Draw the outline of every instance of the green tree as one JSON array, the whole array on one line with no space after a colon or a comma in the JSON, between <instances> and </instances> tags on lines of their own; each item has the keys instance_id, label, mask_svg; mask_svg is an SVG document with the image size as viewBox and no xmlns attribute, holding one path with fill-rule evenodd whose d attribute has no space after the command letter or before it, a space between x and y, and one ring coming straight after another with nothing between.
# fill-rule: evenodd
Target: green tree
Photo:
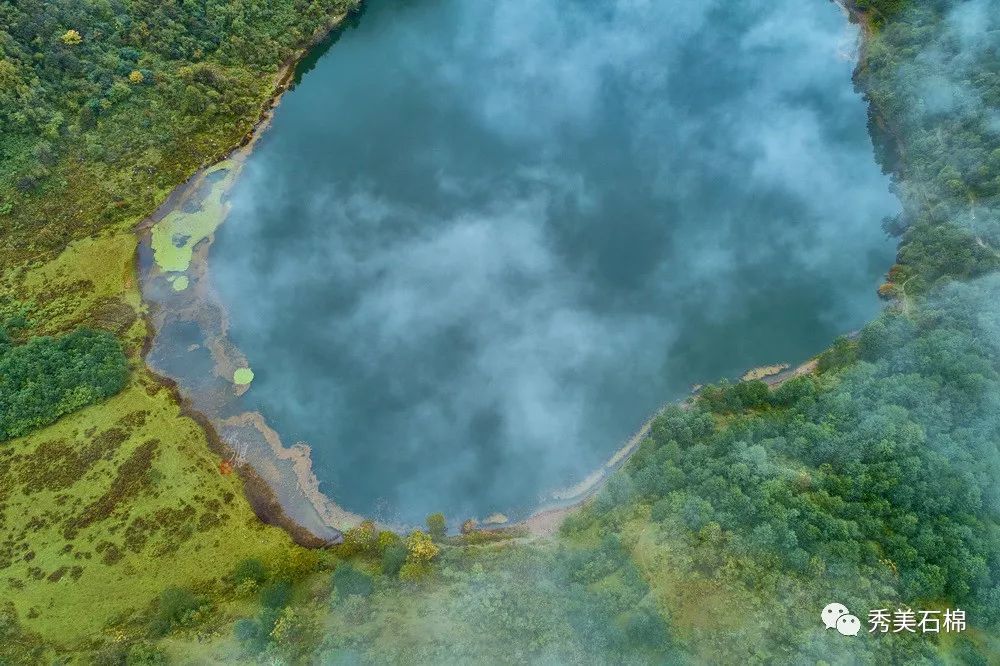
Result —
<instances>
[{"instance_id":1,"label":"green tree","mask_svg":"<svg viewBox=\"0 0 1000 666\"><path fill-rule=\"evenodd\" d=\"M239 584L248 581L252 581L257 584L262 584L267 580L268 574L266 567L259 559L253 558L248 558L239 562L233 571L232 578L235 584Z\"/></svg>"},{"instance_id":2,"label":"green tree","mask_svg":"<svg viewBox=\"0 0 1000 666\"><path fill-rule=\"evenodd\" d=\"M368 596L374 591L374 582L371 575L357 568L349 563L341 563L334 571L332 580L337 596L342 598L352 595Z\"/></svg>"},{"instance_id":3,"label":"green tree","mask_svg":"<svg viewBox=\"0 0 1000 666\"><path fill-rule=\"evenodd\" d=\"M188 590L177 586L172 586L165 589L160 595L155 613L151 622L151 631L154 636L162 636L167 634L175 627L181 624L204 604L204 600L198 597Z\"/></svg>"},{"instance_id":4,"label":"green tree","mask_svg":"<svg viewBox=\"0 0 1000 666\"><path fill-rule=\"evenodd\" d=\"M407 548L401 544L395 544L386 548L383 553L381 565L381 570L384 575L391 576L396 576L406 561L408 554Z\"/></svg>"},{"instance_id":5,"label":"green tree","mask_svg":"<svg viewBox=\"0 0 1000 666\"><path fill-rule=\"evenodd\" d=\"M63 44L73 46L82 43L82 36L76 29L69 29L61 35L60 39Z\"/></svg>"},{"instance_id":6,"label":"green tree","mask_svg":"<svg viewBox=\"0 0 1000 666\"><path fill-rule=\"evenodd\" d=\"M34 337L20 345L11 344L9 337L0 341L0 441L25 434L33 429L49 424L64 415L117 393L124 387L128 372L127 361L119 341L108 332L79 329L61 337Z\"/></svg>"},{"instance_id":7,"label":"green tree","mask_svg":"<svg viewBox=\"0 0 1000 666\"><path fill-rule=\"evenodd\" d=\"M440 541L444 539L446 535L446 520L443 513L434 513L427 516L426 523L431 538L436 541Z\"/></svg>"}]
</instances>

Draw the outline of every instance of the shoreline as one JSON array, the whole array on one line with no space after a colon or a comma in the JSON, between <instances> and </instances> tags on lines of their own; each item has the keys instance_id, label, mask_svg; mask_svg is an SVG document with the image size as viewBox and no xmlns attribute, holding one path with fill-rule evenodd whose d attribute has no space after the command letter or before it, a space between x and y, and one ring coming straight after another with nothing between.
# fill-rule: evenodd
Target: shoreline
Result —
<instances>
[{"instance_id":1,"label":"shoreline","mask_svg":"<svg viewBox=\"0 0 1000 666\"><path fill-rule=\"evenodd\" d=\"M688 398L672 401L663 405L610 457L608 461L581 483L569 489L576 492L563 499L543 505L525 519L503 526L513 528L524 528L535 537L545 537L554 535L567 515L593 498L610 475L625 464L644 439L656 418L673 404L688 409L696 398L701 385L697 385ZM856 81L859 73L865 65L866 49L872 34L867 14L858 7L855 0L830 0L842 10L849 23L858 26L857 60L852 78ZM818 354L793 368L786 366L775 372L758 377L773 389L794 378L814 373L818 364ZM865 93L860 93L867 104L869 114L879 127L886 129L894 142L894 152L900 153L904 151L893 130L888 125L875 104ZM753 374L755 370L766 370L768 366L758 368L750 368L743 377ZM847 334L851 337L856 336L857 331ZM870 140L874 143L876 137L870 136Z\"/></svg>"},{"instance_id":2,"label":"shoreline","mask_svg":"<svg viewBox=\"0 0 1000 666\"><path fill-rule=\"evenodd\" d=\"M504 525L500 529L525 528L532 536L539 537L553 536L567 515L584 505L596 495L610 476L623 467L648 436L656 420L670 407L677 407L683 410L690 409L697 400L700 389L700 384L688 397L669 401L660 406L602 465L581 482L565 490L552 493L554 501L544 504L524 519ZM818 354L793 367L788 367L760 378L773 390L792 379L814 373L818 363ZM771 365L748 369L747 374L757 370L767 370Z\"/></svg>"},{"instance_id":3,"label":"shoreline","mask_svg":"<svg viewBox=\"0 0 1000 666\"><path fill-rule=\"evenodd\" d=\"M335 16L278 68L271 95L265 100L257 117L247 132L233 145L215 158L206 162L186 180L175 187L155 210L132 228L139 242L133 261L142 303L148 307L142 315L146 325L146 333L139 355L144 366L159 382L170 390L183 415L193 419L205 433L210 449L224 460L240 457L233 442L227 440L222 430L209 413L183 392L178 381L162 371L149 359L169 312L148 294L148 282L159 270L154 261L144 266L144 255L148 249L152 230L171 213L181 209L198 195L208 175L224 169L226 180L223 197L271 123L284 94L293 89L292 83L299 65L317 46L345 24L354 12L346 12ZM259 430L277 462L291 463L295 483L304 504L312 509L318 520L306 520L279 498L279 488L290 480L287 472L283 473L274 465L268 474L247 461L239 460L234 467L243 482L245 495L254 512L262 522L282 527L298 545L314 548L338 543L342 538L338 526L361 521L359 517L342 510L318 490L319 483L312 471L308 448L301 444L285 447L271 429ZM172 314L183 315L200 306L217 304L206 283L208 249L214 239L214 229L205 240L194 244L189 267L183 273L191 275L193 302ZM227 317L219 319L220 330L211 353L216 365L245 360L231 344L221 344L228 331ZM238 416L254 426L264 425L263 417L255 413L247 412ZM222 225L229 210L225 205L216 224ZM249 387L236 387L237 397Z\"/></svg>"}]
</instances>

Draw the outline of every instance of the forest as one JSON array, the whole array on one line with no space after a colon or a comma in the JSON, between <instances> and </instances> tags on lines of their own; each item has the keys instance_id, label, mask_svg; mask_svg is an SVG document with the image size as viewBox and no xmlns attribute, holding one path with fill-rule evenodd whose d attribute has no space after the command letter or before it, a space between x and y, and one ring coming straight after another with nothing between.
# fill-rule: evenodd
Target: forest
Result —
<instances>
[{"instance_id":1,"label":"forest","mask_svg":"<svg viewBox=\"0 0 1000 666\"><path fill-rule=\"evenodd\" d=\"M284 0L264 2L148 2L141 0L31 0L0 3L0 162L0 226L5 240L0 255L3 264L60 250L73 238L141 219L177 184L184 181L195 169L222 156L249 130L273 89L275 74L297 51L324 33L338 17L355 8L357 0Z\"/></svg>"},{"instance_id":2,"label":"forest","mask_svg":"<svg viewBox=\"0 0 1000 666\"><path fill-rule=\"evenodd\" d=\"M900 244L882 289L884 311L856 336L838 340L817 359L817 371L772 388L762 382L720 383L704 388L693 402L666 409L630 461L550 538L473 526L449 537L435 514L424 529L403 536L366 522L347 530L344 545L306 549L255 518L239 479L216 472L221 458L196 424L178 409L176 395L141 367L141 334L83 326L83 316L25 325L15 317L5 324L0 350L0 663L147 664L216 661L244 663L525 663L995 663L1000 657L1000 150L1000 17L982 0L859 0L850 6L865 35L854 82L869 104L869 125L879 162L891 176L904 212L880 223ZM278 69L353 1L37 1L0 4L0 296L45 298L29 276L84 239L105 233L129 267L132 227L196 168L221 156L245 135L269 97ZM861 636L852 641L833 641L817 621L820 607L835 598L860 613L875 608L964 608L971 628L957 634ZM104 281L137 303L133 281L117 275ZM117 597L94 609L90 600L110 594ZM74 615L51 610L58 598ZM62 298L79 287L67 277Z\"/></svg>"},{"instance_id":3,"label":"forest","mask_svg":"<svg viewBox=\"0 0 1000 666\"><path fill-rule=\"evenodd\" d=\"M0 328L0 441L16 437L53 422L61 416L115 394L124 386L127 373L127 361L118 340L108 332L79 329L58 338L44 336L34 337L24 344L12 344L6 333Z\"/></svg>"}]
</instances>

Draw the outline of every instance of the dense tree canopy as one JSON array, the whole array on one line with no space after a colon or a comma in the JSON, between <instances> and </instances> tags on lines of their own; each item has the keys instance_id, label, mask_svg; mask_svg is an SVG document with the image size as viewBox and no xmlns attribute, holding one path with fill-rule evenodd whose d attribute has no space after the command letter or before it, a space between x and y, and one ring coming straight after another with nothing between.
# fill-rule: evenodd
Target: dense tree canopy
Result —
<instances>
[{"instance_id":1,"label":"dense tree canopy","mask_svg":"<svg viewBox=\"0 0 1000 666\"><path fill-rule=\"evenodd\" d=\"M5 238L0 257L11 260L26 253L60 249L71 238L148 214L164 192L185 179L196 167L223 154L249 129L273 83L278 66L346 11L356 8L358 0L275 0L267 2L209 0L158 2L142 0L32 0L0 3L0 164L0 231Z\"/></svg>"},{"instance_id":2,"label":"dense tree canopy","mask_svg":"<svg viewBox=\"0 0 1000 666\"><path fill-rule=\"evenodd\" d=\"M652 436L588 512L568 523L568 534L584 533L595 524L609 534L638 514L667 526L679 519L694 540L724 544L704 566L724 578L726 561L754 568L762 581L774 575L801 580L815 597L811 608L826 596L851 599L853 608L950 605L967 608L982 626L997 628L1000 623L1000 458L996 449L1000 436L1000 374L998 300L1000 279L992 276L974 284L950 286L922 308L915 321L890 312L867 327L858 342L859 362L838 374L800 379L747 404L736 386L717 387L692 410L673 409L656 421ZM803 602L777 585L766 592L791 605ZM740 414L721 428L717 414Z\"/></svg>"},{"instance_id":3,"label":"dense tree canopy","mask_svg":"<svg viewBox=\"0 0 1000 666\"><path fill-rule=\"evenodd\" d=\"M120 343L114 336L106 332L79 329L61 337L35 337L22 344L13 344L4 334L0 341L0 441L15 437L52 422L62 415L117 393L124 385L128 374L127 362Z\"/></svg>"},{"instance_id":4,"label":"dense tree canopy","mask_svg":"<svg viewBox=\"0 0 1000 666\"><path fill-rule=\"evenodd\" d=\"M871 0L858 4L875 8L877 33L872 36L856 79L871 103L873 136L882 165L893 173L905 210L898 218L885 221L886 229L901 236L898 270L890 277L912 295L927 291L935 282L970 278L1000 267L1000 137L997 110L1000 105L1000 54L996 36L1000 20L994 4L981 0L932 0L916 2L897 0Z\"/></svg>"},{"instance_id":5,"label":"dense tree canopy","mask_svg":"<svg viewBox=\"0 0 1000 666\"><path fill-rule=\"evenodd\" d=\"M997 15L987 2L939 0L912 2L871 0L857 3L869 34L856 81L871 103L871 126L878 154L905 206L900 217L884 221L886 230L900 237L899 258L882 293L895 302L855 339L840 339L818 358L818 374L792 380L771 391L762 382L723 383L704 389L692 409L672 408L656 421L650 439L588 509L565 523L564 539L594 553L593 534L614 535L637 563L670 552L661 567L647 567L643 574L671 610L681 609L676 578L720 582L731 595L742 587L755 608L708 654L726 660L739 658L748 642L758 657L768 659L838 659L808 618L787 609L822 607L830 598L842 599L851 609L965 607L985 638L942 643L894 639L856 643L838 657L883 662L945 656L980 664L994 654L1000 626L1000 407L1000 172L1000 48ZM738 636L756 624L771 636Z\"/></svg>"}]
</instances>

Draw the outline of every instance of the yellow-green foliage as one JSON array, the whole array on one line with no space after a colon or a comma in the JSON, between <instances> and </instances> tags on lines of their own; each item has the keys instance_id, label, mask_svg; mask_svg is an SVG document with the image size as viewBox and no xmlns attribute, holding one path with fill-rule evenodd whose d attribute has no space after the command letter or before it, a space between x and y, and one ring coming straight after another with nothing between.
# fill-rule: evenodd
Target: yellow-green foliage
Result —
<instances>
[{"instance_id":1,"label":"yellow-green foliage","mask_svg":"<svg viewBox=\"0 0 1000 666\"><path fill-rule=\"evenodd\" d=\"M345 557L350 557L358 554L371 556L377 553L381 543L378 530L373 522L368 519L345 531L343 544L339 547L339 552Z\"/></svg>"},{"instance_id":2,"label":"yellow-green foliage","mask_svg":"<svg viewBox=\"0 0 1000 666\"><path fill-rule=\"evenodd\" d=\"M421 564L428 562L438 555L440 549L435 545L427 534L421 531L417 530L410 534L407 539L408 559L408 563Z\"/></svg>"},{"instance_id":3,"label":"yellow-green foliage","mask_svg":"<svg viewBox=\"0 0 1000 666\"><path fill-rule=\"evenodd\" d=\"M134 366L128 387L115 397L67 416L51 426L0 445L0 599L12 602L21 627L57 645L72 645L101 636L116 624L126 636L144 633L145 626L135 614L146 610L167 585L195 588L209 596L242 559L251 558L304 570L315 566L315 556L294 545L284 531L262 525L249 508L238 475L221 476L218 459L209 449L205 434L194 421L182 415L171 392L138 364L136 356L147 327L138 315L140 300L133 272L135 235L123 233L77 241L49 262L29 268L8 268L0 277L0 296L30 304L32 334L56 334L83 324L115 330L129 343Z\"/></svg>"},{"instance_id":4,"label":"yellow-green foliage","mask_svg":"<svg viewBox=\"0 0 1000 666\"><path fill-rule=\"evenodd\" d=\"M187 179L196 169L222 156L248 132L274 87L277 68L339 16L357 6L355 0L328 0L214 3L210 10L183 3L117 2L112 11L106 2L82 0L5 3L0 29L3 56L0 66L0 219L4 243L0 243L0 265L59 250L72 240L110 227L125 231L149 214L173 187Z\"/></svg>"},{"instance_id":5,"label":"yellow-green foliage","mask_svg":"<svg viewBox=\"0 0 1000 666\"><path fill-rule=\"evenodd\" d=\"M74 45L78 44L82 42L82 38L80 34L77 30L73 29L69 29L60 38L63 43L69 45Z\"/></svg>"},{"instance_id":6,"label":"yellow-green foliage","mask_svg":"<svg viewBox=\"0 0 1000 666\"><path fill-rule=\"evenodd\" d=\"M274 86L274 69L315 32L353 4L310 1L308 11L289 1L271 7L227 5L245 40L207 38L206 26L164 19L159 7L120 6L121 30L105 31L101 2L19 3L10 17L17 40L0 27L6 54L0 64L0 239L0 302L26 305L31 321L17 336L58 335L83 326L111 331L124 343L132 368L129 386L115 397L62 418L53 425L0 446L0 662L25 663L30 640L7 633L12 625L59 645L105 642L122 646L147 630L143 622L131 623L136 611L145 611L167 585L193 587L224 620L240 591L216 594L216 582L246 558L255 557L296 574L316 567L316 555L293 545L284 531L264 526L253 516L236 475L222 476L200 427L182 414L171 393L144 369L138 353L147 333L134 274L135 226L197 168L225 153L245 135ZM168 272L186 269L193 246L212 231L222 216L226 174L220 174L200 211L166 221L156 239ZM149 24L183 26L190 51L170 58L145 38L177 44L175 31L147 30ZM96 98L88 99L95 89L78 82L102 80L109 73L116 81ZM94 78L51 58L55 51L78 62ZM206 53L202 47L222 43L226 53ZM184 290L187 276L177 275L171 285ZM35 31L46 36L27 45Z\"/></svg>"},{"instance_id":7,"label":"yellow-green foliage","mask_svg":"<svg viewBox=\"0 0 1000 666\"><path fill-rule=\"evenodd\" d=\"M650 520L647 510L622 527L622 532L633 545L631 551L632 559L649 584L652 596L671 620L671 628L677 638L697 648L698 660L707 663L722 663L735 658L733 645L742 646L750 644L765 628L785 621L783 614L789 610L781 605L775 596L749 590L740 576L750 570L764 574L756 580L767 580L766 568L771 562L763 562L758 558L727 559L722 547L726 541L726 534L713 522L710 529L703 529L696 539L684 538L686 530L679 520L673 519L665 525ZM704 632L723 632L728 638L724 641L703 641L698 639ZM802 607L811 607L812 600L805 600Z\"/></svg>"},{"instance_id":8,"label":"yellow-green foliage","mask_svg":"<svg viewBox=\"0 0 1000 666\"><path fill-rule=\"evenodd\" d=\"M140 343L146 331L137 316L141 298L133 279L136 238L130 231L82 239L71 243L62 253L46 263L31 267L8 266L0 274L0 294L30 305L31 333L38 335L51 335L67 331L81 325L112 330L134 345Z\"/></svg>"}]
</instances>

